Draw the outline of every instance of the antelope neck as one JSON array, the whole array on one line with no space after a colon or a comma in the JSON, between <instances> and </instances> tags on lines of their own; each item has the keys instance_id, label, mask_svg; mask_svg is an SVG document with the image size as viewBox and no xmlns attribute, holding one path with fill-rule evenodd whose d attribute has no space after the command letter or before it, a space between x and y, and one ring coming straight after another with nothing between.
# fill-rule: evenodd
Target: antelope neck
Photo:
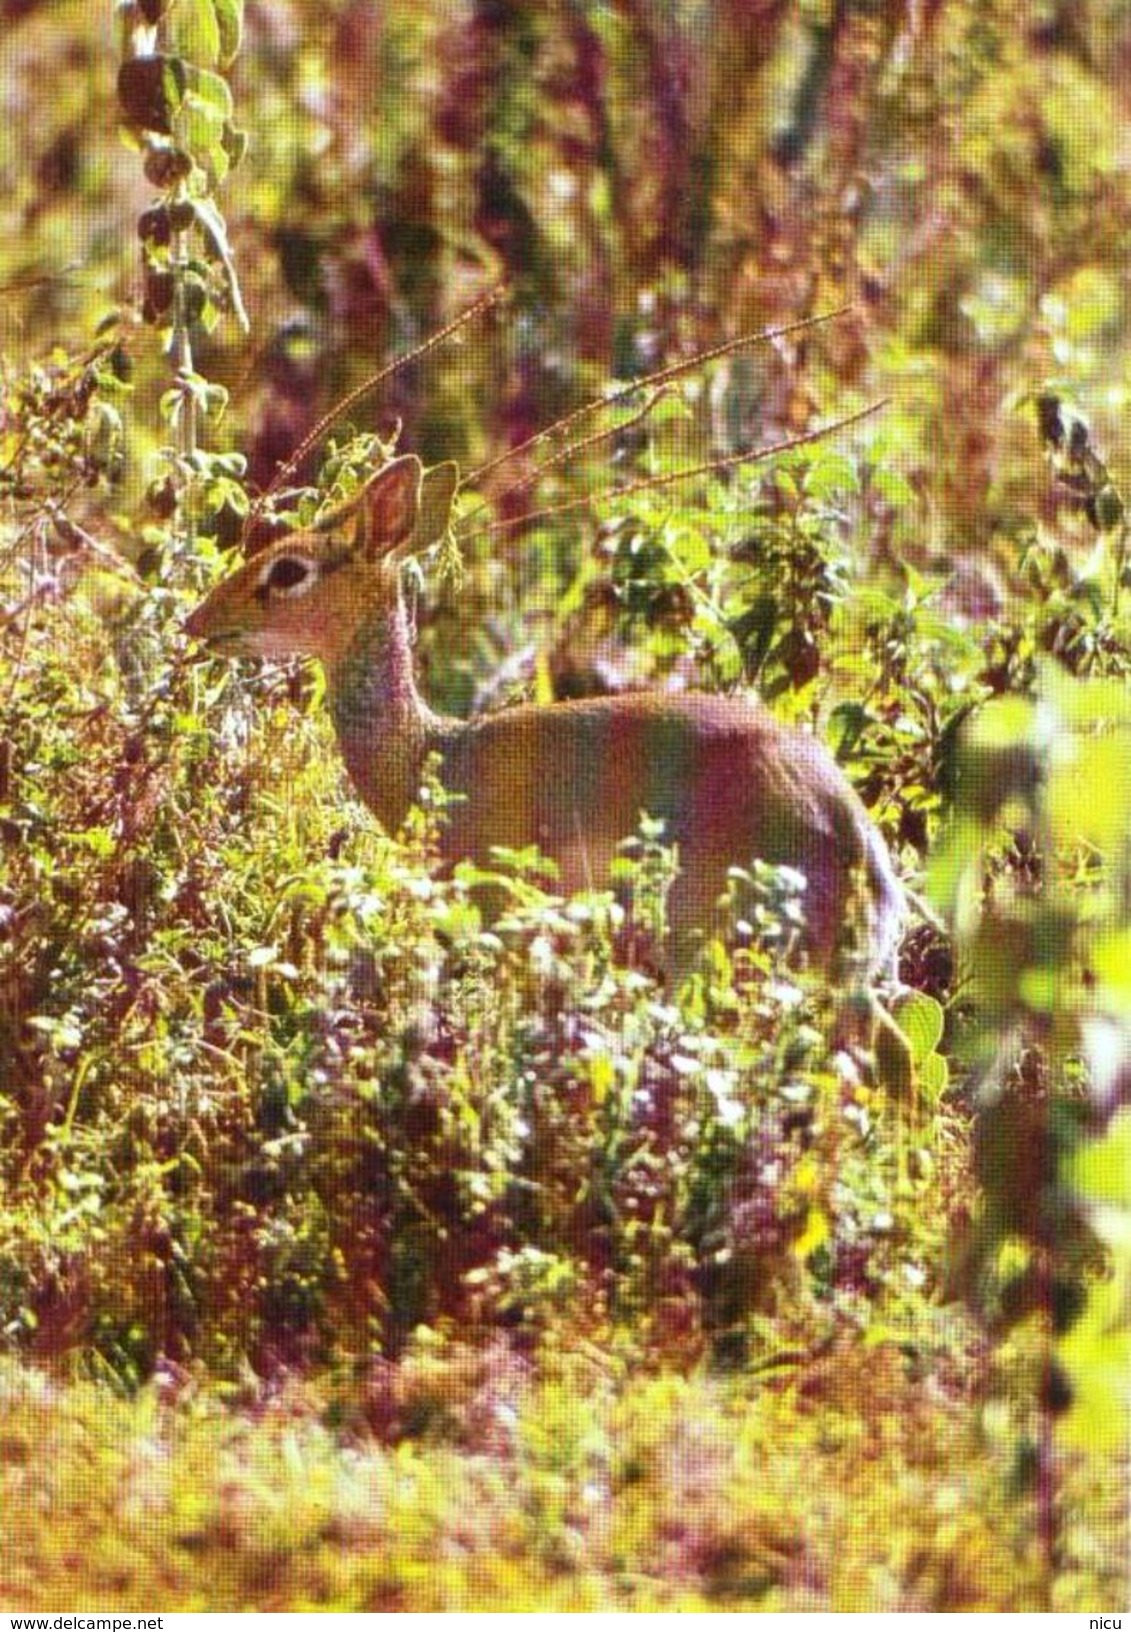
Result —
<instances>
[{"instance_id":1,"label":"antelope neck","mask_svg":"<svg viewBox=\"0 0 1131 1632\"><path fill-rule=\"evenodd\" d=\"M359 792L390 833L398 829L419 790L424 761L442 721L425 704L416 689L413 675L411 642L403 603L397 594L389 601L374 607L335 666L327 671L328 702L346 767Z\"/></svg>"}]
</instances>

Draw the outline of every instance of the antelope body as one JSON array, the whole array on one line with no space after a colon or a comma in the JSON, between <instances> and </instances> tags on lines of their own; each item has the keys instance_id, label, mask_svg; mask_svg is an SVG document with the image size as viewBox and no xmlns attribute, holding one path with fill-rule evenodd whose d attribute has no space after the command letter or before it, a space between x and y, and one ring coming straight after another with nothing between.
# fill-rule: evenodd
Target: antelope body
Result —
<instances>
[{"instance_id":1,"label":"antelope body","mask_svg":"<svg viewBox=\"0 0 1131 1632\"><path fill-rule=\"evenodd\" d=\"M491 847L535 844L558 865L563 890L604 885L619 842L637 830L642 811L664 820L664 842L677 844L680 872L668 901L676 960L681 963L698 930L711 930L730 867L760 860L791 865L806 874L807 945L814 962L835 971L841 950L854 939L863 970L872 975L893 959L904 899L882 840L834 759L818 741L782 725L754 698L644 692L543 706L525 705L468 721L436 715L417 693L399 568L404 557L436 540L446 528L457 476L452 464L425 471L417 458L405 455L382 467L345 511L269 546L221 583L188 619L187 632L219 648L281 659L301 653L319 658L325 669L328 699L346 766L360 794L389 832L397 830L418 795L429 756L439 755L441 783L454 795L440 843L446 858L489 861Z\"/></svg>"}]
</instances>

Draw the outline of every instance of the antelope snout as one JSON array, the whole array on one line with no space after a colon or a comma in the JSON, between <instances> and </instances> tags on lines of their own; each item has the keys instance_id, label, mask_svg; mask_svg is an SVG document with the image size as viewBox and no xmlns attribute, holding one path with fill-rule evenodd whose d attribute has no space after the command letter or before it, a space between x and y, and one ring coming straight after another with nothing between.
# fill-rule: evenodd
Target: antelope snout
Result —
<instances>
[{"instance_id":1,"label":"antelope snout","mask_svg":"<svg viewBox=\"0 0 1131 1632\"><path fill-rule=\"evenodd\" d=\"M211 648L223 644L228 635L224 625L229 621L222 616L218 618L216 612L209 599L205 599L187 616L182 625L182 630L189 638Z\"/></svg>"}]
</instances>

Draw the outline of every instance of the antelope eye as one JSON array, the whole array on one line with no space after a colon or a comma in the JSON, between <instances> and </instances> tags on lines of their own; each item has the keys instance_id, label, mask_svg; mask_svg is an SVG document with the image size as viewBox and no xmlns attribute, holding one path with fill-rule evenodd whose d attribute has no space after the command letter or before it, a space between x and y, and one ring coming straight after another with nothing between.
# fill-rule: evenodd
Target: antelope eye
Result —
<instances>
[{"instance_id":1,"label":"antelope eye","mask_svg":"<svg viewBox=\"0 0 1131 1632\"><path fill-rule=\"evenodd\" d=\"M266 587L273 591L287 591L295 588L305 581L310 570L307 564L293 557L283 556L273 563L265 579Z\"/></svg>"}]
</instances>

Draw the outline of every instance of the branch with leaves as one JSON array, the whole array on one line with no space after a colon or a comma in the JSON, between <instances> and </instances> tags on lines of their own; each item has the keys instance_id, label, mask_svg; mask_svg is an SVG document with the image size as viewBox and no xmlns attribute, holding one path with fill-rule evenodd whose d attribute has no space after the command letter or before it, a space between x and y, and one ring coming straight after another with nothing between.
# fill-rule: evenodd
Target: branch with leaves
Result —
<instances>
[{"instance_id":1,"label":"branch with leaves","mask_svg":"<svg viewBox=\"0 0 1131 1632\"><path fill-rule=\"evenodd\" d=\"M143 154L144 172L157 194L138 219L143 279L142 317L161 332L174 370L174 383L161 405L172 434L171 476L150 491L155 510L168 516L178 504L191 529L202 484L216 475L198 453L201 421L220 416L228 400L223 388L200 377L193 365L193 336L197 328L209 332L226 312L248 327L226 224L217 199L221 185L246 152L247 138L233 123L233 98L224 73L237 55L242 37L243 0L115 0L122 59L118 77L118 101L125 138Z\"/></svg>"}]
</instances>

